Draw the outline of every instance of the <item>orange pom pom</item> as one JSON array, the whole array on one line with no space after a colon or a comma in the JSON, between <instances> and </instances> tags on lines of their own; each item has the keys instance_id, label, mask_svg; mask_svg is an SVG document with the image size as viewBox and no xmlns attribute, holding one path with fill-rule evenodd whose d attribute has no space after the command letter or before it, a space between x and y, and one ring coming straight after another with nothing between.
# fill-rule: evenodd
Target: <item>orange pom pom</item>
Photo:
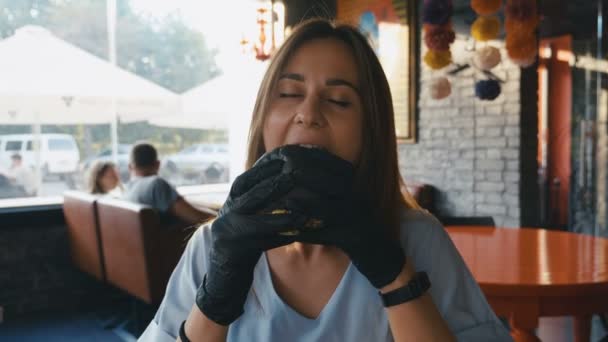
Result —
<instances>
[{"instance_id":1,"label":"orange pom pom","mask_svg":"<svg viewBox=\"0 0 608 342\"><path fill-rule=\"evenodd\" d=\"M471 34L475 40L480 41L486 41L491 40L497 38L500 32L500 20L495 16L481 16L483 17L478 17L471 27Z\"/></svg>"},{"instance_id":2,"label":"orange pom pom","mask_svg":"<svg viewBox=\"0 0 608 342\"><path fill-rule=\"evenodd\" d=\"M536 37L533 32L519 31L509 32L506 38L506 47L508 55L512 60L528 60L536 55L538 51L538 46Z\"/></svg>"},{"instance_id":3,"label":"orange pom pom","mask_svg":"<svg viewBox=\"0 0 608 342\"><path fill-rule=\"evenodd\" d=\"M539 23L540 19L536 16L532 16L522 20L514 19L506 16L505 23L505 30L507 33L515 31L520 31L531 32L535 30Z\"/></svg>"},{"instance_id":4,"label":"orange pom pom","mask_svg":"<svg viewBox=\"0 0 608 342\"><path fill-rule=\"evenodd\" d=\"M491 15L499 11L501 7L502 0L471 0L471 8L479 15Z\"/></svg>"}]
</instances>

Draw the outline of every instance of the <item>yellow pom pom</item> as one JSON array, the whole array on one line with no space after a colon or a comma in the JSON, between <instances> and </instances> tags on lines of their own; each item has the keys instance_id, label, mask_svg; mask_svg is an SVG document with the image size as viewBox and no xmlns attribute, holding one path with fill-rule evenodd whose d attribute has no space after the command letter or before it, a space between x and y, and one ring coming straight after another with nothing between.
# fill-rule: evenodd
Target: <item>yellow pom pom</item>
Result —
<instances>
[{"instance_id":1,"label":"yellow pom pom","mask_svg":"<svg viewBox=\"0 0 608 342\"><path fill-rule=\"evenodd\" d=\"M471 8L479 15L491 15L499 11L502 4L502 0L471 0Z\"/></svg>"},{"instance_id":2,"label":"yellow pom pom","mask_svg":"<svg viewBox=\"0 0 608 342\"><path fill-rule=\"evenodd\" d=\"M442 68L452 63L452 56L449 50L445 51L441 51L429 50L424 57L424 63L432 69L437 70Z\"/></svg>"},{"instance_id":3,"label":"yellow pom pom","mask_svg":"<svg viewBox=\"0 0 608 342\"><path fill-rule=\"evenodd\" d=\"M496 16L481 16L474 22L471 28L471 35L478 41L486 41L495 39L499 36L501 26L500 21Z\"/></svg>"}]
</instances>

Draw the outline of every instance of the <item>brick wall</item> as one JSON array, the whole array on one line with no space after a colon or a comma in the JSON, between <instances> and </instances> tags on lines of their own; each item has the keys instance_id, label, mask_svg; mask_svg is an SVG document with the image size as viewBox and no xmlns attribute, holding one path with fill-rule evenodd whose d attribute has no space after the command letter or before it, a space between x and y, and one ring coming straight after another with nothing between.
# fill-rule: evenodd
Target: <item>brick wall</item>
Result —
<instances>
[{"instance_id":1,"label":"brick wall","mask_svg":"<svg viewBox=\"0 0 608 342\"><path fill-rule=\"evenodd\" d=\"M497 225L515 227L520 226L521 221L520 198L520 117L521 113L520 92L520 69L509 62L503 62L494 72L506 82L502 85L502 95L492 102L477 100L474 95L474 86L477 76L470 68L451 78L453 90L451 97L441 101L430 100L424 87L434 74L421 63L420 70L420 91L418 103L418 142L414 144L403 144L399 146L400 169L406 181L424 182L435 186L440 191L437 205L440 216L493 216ZM389 19L393 1L354 0L337 0L337 19L355 24L361 12L371 10L375 13L386 13ZM466 42L460 39L452 46L455 62L466 62L468 57L465 51ZM498 42L493 46L501 47L502 53L506 56L502 43Z\"/></svg>"},{"instance_id":2,"label":"brick wall","mask_svg":"<svg viewBox=\"0 0 608 342\"><path fill-rule=\"evenodd\" d=\"M479 77L473 70L468 69L451 78L452 94L449 98L439 101L431 100L425 87L434 74L421 64L418 122L419 138L417 144L403 144L399 145L400 169L406 181L416 181L434 185L440 193L437 205L439 214L446 216L493 216L497 225L515 227L520 225L519 187L520 175L519 153L520 143L520 96L519 92L520 78L520 68L505 62L495 69L495 74L506 82L502 85L502 94L492 102L478 100L474 94L474 84ZM454 50L461 49L466 42L461 41L454 44Z\"/></svg>"}]
</instances>

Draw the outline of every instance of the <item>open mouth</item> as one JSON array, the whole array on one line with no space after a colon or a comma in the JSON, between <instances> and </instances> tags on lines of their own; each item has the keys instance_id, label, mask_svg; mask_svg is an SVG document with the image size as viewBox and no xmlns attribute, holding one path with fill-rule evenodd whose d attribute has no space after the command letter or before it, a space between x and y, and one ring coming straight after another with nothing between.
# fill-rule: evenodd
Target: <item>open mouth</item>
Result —
<instances>
[{"instance_id":1,"label":"open mouth","mask_svg":"<svg viewBox=\"0 0 608 342\"><path fill-rule=\"evenodd\" d=\"M313 149L327 150L324 146L311 144L299 144L297 145L303 147Z\"/></svg>"}]
</instances>

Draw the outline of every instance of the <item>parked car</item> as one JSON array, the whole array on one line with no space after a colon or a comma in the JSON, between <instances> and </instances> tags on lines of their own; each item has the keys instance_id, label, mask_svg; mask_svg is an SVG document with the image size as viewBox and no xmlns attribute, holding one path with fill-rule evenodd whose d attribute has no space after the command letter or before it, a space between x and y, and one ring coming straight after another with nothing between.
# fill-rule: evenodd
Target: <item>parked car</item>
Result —
<instances>
[{"instance_id":1,"label":"parked car","mask_svg":"<svg viewBox=\"0 0 608 342\"><path fill-rule=\"evenodd\" d=\"M197 144L186 148L176 154L168 155L162 159L161 168L161 175L176 185L215 183L228 182L229 174L229 156L227 144Z\"/></svg>"},{"instance_id":2,"label":"parked car","mask_svg":"<svg viewBox=\"0 0 608 342\"><path fill-rule=\"evenodd\" d=\"M117 157L118 162L117 166L119 173L120 178L123 183L127 182L129 179L129 171L128 167L129 161L129 156L132 146L133 145L127 144L119 144L117 151L118 152ZM91 167L97 162L102 161L100 162L114 161L111 147L103 150L97 154L89 157L82 161L79 168L81 175L86 175Z\"/></svg>"},{"instance_id":3,"label":"parked car","mask_svg":"<svg viewBox=\"0 0 608 342\"><path fill-rule=\"evenodd\" d=\"M78 165L80 158L79 150L76 141L71 135L65 134L40 134L40 146L39 155L42 174L45 178L51 175L70 176L74 174L78 169ZM33 168L37 166L37 155L34 149L34 144L37 135L29 134L0 135L0 168L8 168L11 164L11 156L17 154L21 155L24 165Z\"/></svg>"}]
</instances>

